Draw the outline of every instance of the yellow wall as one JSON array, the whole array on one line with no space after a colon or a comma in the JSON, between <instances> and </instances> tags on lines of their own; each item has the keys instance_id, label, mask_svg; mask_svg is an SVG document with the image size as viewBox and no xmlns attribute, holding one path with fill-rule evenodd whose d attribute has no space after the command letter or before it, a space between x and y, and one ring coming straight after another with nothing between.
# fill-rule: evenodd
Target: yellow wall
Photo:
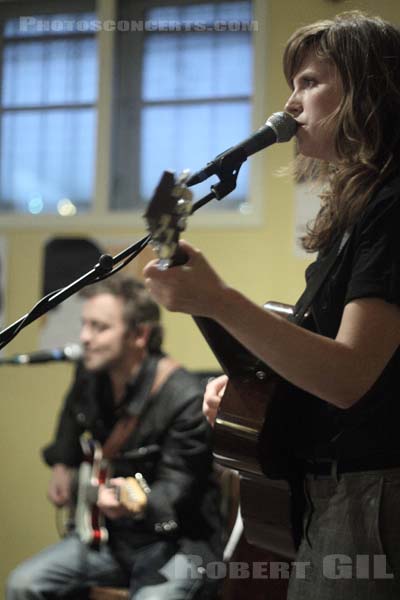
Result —
<instances>
[{"instance_id":1,"label":"yellow wall","mask_svg":"<svg viewBox=\"0 0 400 600\"><path fill-rule=\"evenodd\" d=\"M45 499L48 471L41 463L39 449L50 438L63 393L71 375L71 365L58 365L31 367L1 367L0 434L1 475L0 494L1 525L0 532L0 585L11 568L24 558L57 539L54 512ZM271 299L293 302L302 289L304 269L308 261L294 256L293 249L294 208L292 183L286 178L277 178L274 174L279 167L288 163L292 154L291 143L269 149L257 159L263 161L263 186L265 190L265 216L263 225L252 229L189 230L185 237L203 250L218 270L232 284L239 287L258 303ZM287 95L287 88L281 73L281 55L285 41L292 31L302 24L332 15L346 9L361 8L400 24L400 0L367 0L334 2L326 0L266 0L268 16L266 23L260 23L260 34L268 33L268 60L258 61L258 70L267 69L267 80L265 116L281 108ZM36 229L0 230L7 237L8 251L7 323L11 323L26 312L40 296L42 245L50 232ZM189 317L166 313L167 350L192 368L212 368L216 363ZM38 324L34 323L23 331L9 347L8 353L18 353L37 347ZM108 237L139 238L143 230L107 230ZM105 232L90 229L86 234L95 236ZM75 234L70 229L64 234Z\"/></svg>"}]
</instances>

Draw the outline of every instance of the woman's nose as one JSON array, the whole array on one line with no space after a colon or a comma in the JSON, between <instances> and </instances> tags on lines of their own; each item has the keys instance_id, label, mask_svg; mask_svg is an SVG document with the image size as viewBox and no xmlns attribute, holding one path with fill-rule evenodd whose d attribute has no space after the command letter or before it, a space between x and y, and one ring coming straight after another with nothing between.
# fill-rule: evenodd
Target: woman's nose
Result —
<instances>
[{"instance_id":1,"label":"woman's nose","mask_svg":"<svg viewBox=\"0 0 400 600\"><path fill-rule=\"evenodd\" d=\"M291 96L288 99L285 105L284 110L289 113L296 118L297 117L299 116L302 111L302 106L298 96L294 91Z\"/></svg>"}]
</instances>

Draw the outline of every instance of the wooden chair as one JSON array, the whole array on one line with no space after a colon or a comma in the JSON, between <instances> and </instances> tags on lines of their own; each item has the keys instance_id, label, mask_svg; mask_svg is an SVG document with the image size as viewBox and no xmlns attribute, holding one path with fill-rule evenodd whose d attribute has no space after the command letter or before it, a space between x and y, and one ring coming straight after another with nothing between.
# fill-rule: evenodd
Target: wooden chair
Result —
<instances>
[{"instance_id":1,"label":"wooden chair","mask_svg":"<svg viewBox=\"0 0 400 600\"><path fill-rule=\"evenodd\" d=\"M128 588L99 587L97 586L90 589L89 600L128 600Z\"/></svg>"}]
</instances>

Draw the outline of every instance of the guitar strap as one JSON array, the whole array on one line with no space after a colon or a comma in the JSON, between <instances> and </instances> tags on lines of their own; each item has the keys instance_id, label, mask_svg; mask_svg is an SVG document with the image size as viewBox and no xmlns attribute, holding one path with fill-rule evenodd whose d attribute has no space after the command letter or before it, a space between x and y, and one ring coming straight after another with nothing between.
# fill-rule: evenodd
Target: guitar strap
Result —
<instances>
[{"instance_id":1,"label":"guitar strap","mask_svg":"<svg viewBox=\"0 0 400 600\"><path fill-rule=\"evenodd\" d=\"M313 279L297 302L290 320L297 324L301 323L311 306L314 299L320 290L330 274L338 258L346 246L352 232L346 231L338 244L335 244L328 255L326 264L324 270L320 270L319 274Z\"/></svg>"},{"instance_id":2,"label":"guitar strap","mask_svg":"<svg viewBox=\"0 0 400 600\"><path fill-rule=\"evenodd\" d=\"M165 382L180 365L172 359L168 357L162 357L161 359L151 358L149 368L142 386L140 401L116 422L109 436L103 446L103 457L108 460L114 457L122 447L136 428L145 405L148 405L148 401L154 399Z\"/></svg>"}]
</instances>

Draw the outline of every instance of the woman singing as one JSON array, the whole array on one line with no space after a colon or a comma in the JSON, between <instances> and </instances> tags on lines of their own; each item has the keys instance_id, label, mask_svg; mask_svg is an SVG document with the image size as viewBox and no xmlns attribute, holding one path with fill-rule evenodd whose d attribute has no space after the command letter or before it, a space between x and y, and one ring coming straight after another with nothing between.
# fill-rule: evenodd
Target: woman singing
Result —
<instances>
[{"instance_id":1,"label":"woman singing","mask_svg":"<svg viewBox=\"0 0 400 600\"><path fill-rule=\"evenodd\" d=\"M392 600L400 595L400 179L400 30L379 18L351 12L298 29L289 39L284 54L284 72L292 92L284 108L297 119L298 174L318 176L323 184L321 211L302 242L307 251L318 251L317 260L306 271L307 290L321 274L334 252L337 258L312 302L311 317L300 323L291 322L253 304L246 296L223 281L200 252L184 241L180 243L188 257L187 264L160 272L154 260L145 269L147 285L156 300L171 310L212 318L282 377L296 386L308 417L297 451L302 469L307 506L303 521L302 539L296 560L306 563L305 579L292 574L288 598L295 600L349 600ZM214 380L207 388L203 412L213 422L226 382L226 376Z\"/></svg>"}]
</instances>

